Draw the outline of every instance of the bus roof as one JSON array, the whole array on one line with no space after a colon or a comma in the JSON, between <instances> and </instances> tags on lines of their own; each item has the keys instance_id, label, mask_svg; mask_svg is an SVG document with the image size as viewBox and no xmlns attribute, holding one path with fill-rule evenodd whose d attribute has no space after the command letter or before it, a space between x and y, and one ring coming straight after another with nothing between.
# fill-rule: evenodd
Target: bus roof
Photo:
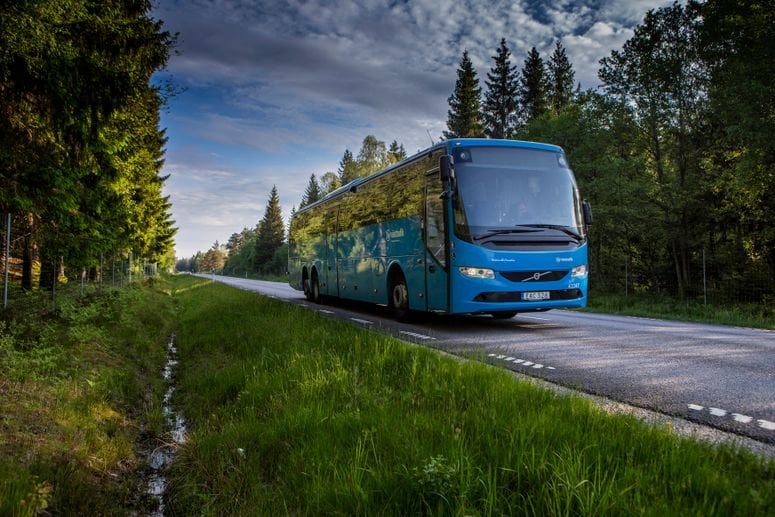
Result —
<instances>
[{"instance_id":1,"label":"bus roof","mask_svg":"<svg viewBox=\"0 0 775 517\"><path fill-rule=\"evenodd\" d=\"M544 150L552 152L563 153L563 149L557 145L536 142L516 140L476 138L460 138L443 141L433 145L397 163L362 178L357 178L329 193L319 200L299 210L297 214L351 191L359 184L387 173L392 170L400 167L409 162L438 150L446 148L449 154L455 147L507 147Z\"/></svg>"}]
</instances>

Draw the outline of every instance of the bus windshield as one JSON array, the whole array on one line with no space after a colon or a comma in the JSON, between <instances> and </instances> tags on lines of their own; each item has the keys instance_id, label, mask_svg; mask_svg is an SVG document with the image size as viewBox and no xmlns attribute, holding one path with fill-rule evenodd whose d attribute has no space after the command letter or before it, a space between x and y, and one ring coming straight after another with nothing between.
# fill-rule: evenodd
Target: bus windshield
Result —
<instances>
[{"instance_id":1,"label":"bus windshield","mask_svg":"<svg viewBox=\"0 0 775 517\"><path fill-rule=\"evenodd\" d=\"M468 241L475 241L483 236L497 232L532 233L542 231L562 232L580 241L585 234L580 198L573 175L562 153L538 149L500 147L456 148L453 153L457 189L454 204L454 220L455 232L458 237Z\"/></svg>"}]
</instances>

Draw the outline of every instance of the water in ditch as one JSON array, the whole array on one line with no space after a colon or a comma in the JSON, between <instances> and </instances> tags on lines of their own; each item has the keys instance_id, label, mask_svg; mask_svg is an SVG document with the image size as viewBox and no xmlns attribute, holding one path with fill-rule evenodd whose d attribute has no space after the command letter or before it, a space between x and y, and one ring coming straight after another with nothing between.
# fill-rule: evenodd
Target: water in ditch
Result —
<instances>
[{"instance_id":1,"label":"water in ditch","mask_svg":"<svg viewBox=\"0 0 775 517\"><path fill-rule=\"evenodd\" d=\"M152 451L149 457L150 474L148 478L146 490L147 495L159 502L157 508L151 515L155 517L163 517L165 508L164 499L167 486L166 469L173 459L179 446L185 443L186 437L186 423L183 415L172 407L171 400L175 389L174 382L174 372L177 365L177 349L175 343L175 336L173 333L167 345L167 357L165 366L163 370L163 377L168 385L162 401L162 411L165 418L168 430L160 444Z\"/></svg>"}]
</instances>

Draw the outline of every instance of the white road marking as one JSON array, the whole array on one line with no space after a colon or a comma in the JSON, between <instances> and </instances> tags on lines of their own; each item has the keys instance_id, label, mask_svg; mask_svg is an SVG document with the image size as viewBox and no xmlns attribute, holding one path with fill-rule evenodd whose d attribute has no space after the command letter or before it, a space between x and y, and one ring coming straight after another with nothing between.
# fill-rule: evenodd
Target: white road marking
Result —
<instances>
[{"instance_id":1,"label":"white road marking","mask_svg":"<svg viewBox=\"0 0 775 517\"><path fill-rule=\"evenodd\" d=\"M526 361L522 364L525 366L530 366L534 364L536 364L530 361Z\"/></svg>"},{"instance_id":2,"label":"white road marking","mask_svg":"<svg viewBox=\"0 0 775 517\"><path fill-rule=\"evenodd\" d=\"M326 314L335 314L334 311L327 310L323 309L319 309L319 311L318 312Z\"/></svg>"},{"instance_id":3,"label":"white road marking","mask_svg":"<svg viewBox=\"0 0 775 517\"><path fill-rule=\"evenodd\" d=\"M373 322L371 321L361 319L357 318L350 318L350 320L359 323L366 325L373 325Z\"/></svg>"},{"instance_id":4,"label":"white road marking","mask_svg":"<svg viewBox=\"0 0 775 517\"><path fill-rule=\"evenodd\" d=\"M736 413L732 413L733 419L738 422L745 423L750 423L753 419L752 417Z\"/></svg>"},{"instance_id":5,"label":"white road marking","mask_svg":"<svg viewBox=\"0 0 775 517\"><path fill-rule=\"evenodd\" d=\"M490 353L489 352L488 357L494 357L497 355L494 353Z\"/></svg>"},{"instance_id":6,"label":"white road marking","mask_svg":"<svg viewBox=\"0 0 775 517\"><path fill-rule=\"evenodd\" d=\"M758 425L763 428L768 430L772 430L775 431L775 422L771 422L766 420L760 420L762 419L758 420L757 421Z\"/></svg>"},{"instance_id":7,"label":"white road marking","mask_svg":"<svg viewBox=\"0 0 775 517\"><path fill-rule=\"evenodd\" d=\"M504 360L509 362L514 360L515 358L510 356L508 358L507 356Z\"/></svg>"},{"instance_id":8,"label":"white road marking","mask_svg":"<svg viewBox=\"0 0 775 517\"><path fill-rule=\"evenodd\" d=\"M710 407L709 410L711 415L716 416L722 417L727 415L728 413L726 410L717 408Z\"/></svg>"},{"instance_id":9,"label":"white road marking","mask_svg":"<svg viewBox=\"0 0 775 517\"><path fill-rule=\"evenodd\" d=\"M538 369L540 369L544 367L544 365L542 364L537 364L533 365L533 368Z\"/></svg>"},{"instance_id":10,"label":"white road marking","mask_svg":"<svg viewBox=\"0 0 775 517\"><path fill-rule=\"evenodd\" d=\"M692 410L698 411L702 411L704 408L705 410L704 406L693 404L688 404L688 408Z\"/></svg>"},{"instance_id":11,"label":"white road marking","mask_svg":"<svg viewBox=\"0 0 775 517\"><path fill-rule=\"evenodd\" d=\"M521 315L518 317L526 319L532 319L542 321L551 321L550 319L546 318L537 317L533 316L525 316Z\"/></svg>"},{"instance_id":12,"label":"white road marking","mask_svg":"<svg viewBox=\"0 0 775 517\"><path fill-rule=\"evenodd\" d=\"M526 361L522 359L515 359L514 358L513 363L520 364L518 363L523 363Z\"/></svg>"},{"instance_id":13,"label":"white road marking","mask_svg":"<svg viewBox=\"0 0 775 517\"><path fill-rule=\"evenodd\" d=\"M551 366L547 366L547 369L551 370L555 370L556 368Z\"/></svg>"},{"instance_id":14,"label":"white road marking","mask_svg":"<svg viewBox=\"0 0 775 517\"><path fill-rule=\"evenodd\" d=\"M429 336L417 333L405 331L399 331L400 334L403 334L425 340L435 340L436 338Z\"/></svg>"}]
</instances>

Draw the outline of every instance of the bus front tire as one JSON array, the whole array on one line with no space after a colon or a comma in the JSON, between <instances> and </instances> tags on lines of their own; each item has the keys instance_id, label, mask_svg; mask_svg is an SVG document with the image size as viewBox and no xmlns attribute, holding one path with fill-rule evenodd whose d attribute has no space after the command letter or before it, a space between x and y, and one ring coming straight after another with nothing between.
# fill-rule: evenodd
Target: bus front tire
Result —
<instances>
[{"instance_id":1,"label":"bus front tire","mask_svg":"<svg viewBox=\"0 0 775 517\"><path fill-rule=\"evenodd\" d=\"M395 275L391 283L390 292L390 307L395 318L400 321L405 321L409 318L408 291L404 276L400 274Z\"/></svg>"}]
</instances>

